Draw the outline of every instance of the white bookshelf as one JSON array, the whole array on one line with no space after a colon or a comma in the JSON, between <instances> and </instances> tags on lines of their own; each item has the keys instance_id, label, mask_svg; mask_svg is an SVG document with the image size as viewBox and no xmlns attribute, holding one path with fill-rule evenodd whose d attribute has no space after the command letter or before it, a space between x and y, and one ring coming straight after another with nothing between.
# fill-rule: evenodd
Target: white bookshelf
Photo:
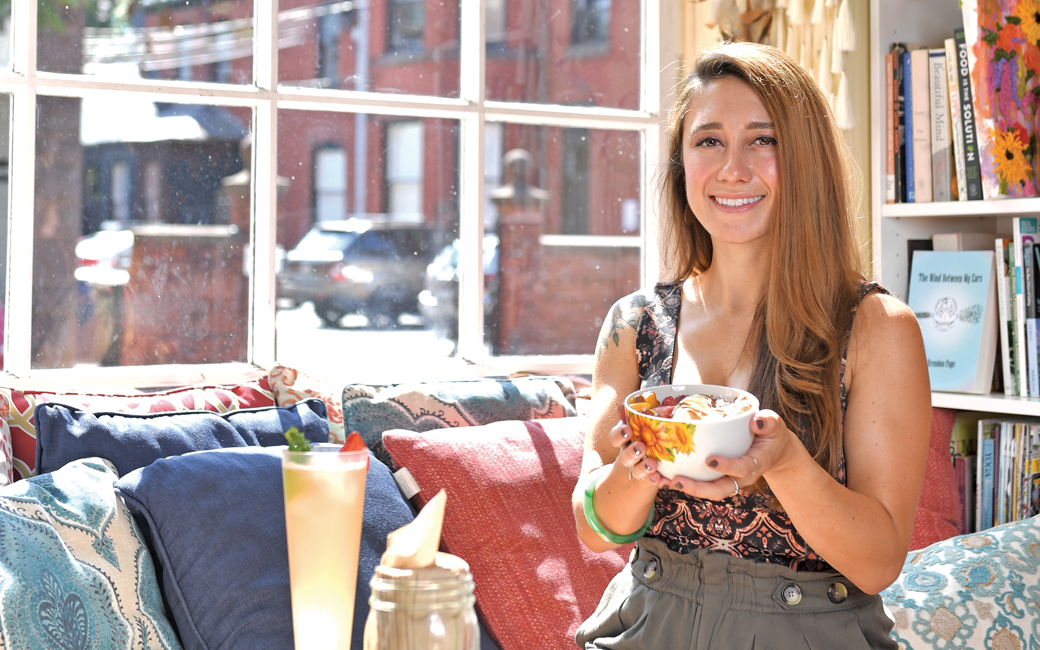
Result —
<instances>
[{"instance_id":1,"label":"white bookshelf","mask_svg":"<svg viewBox=\"0 0 1040 650\"><path fill-rule=\"evenodd\" d=\"M907 240L926 238L938 232L970 232L1010 234L1013 216L1040 215L1040 198L900 204L886 204L884 194L885 170L885 107L884 58L893 42L903 42L913 45L940 45L963 22L959 3L949 0L870 0L871 165L870 186L872 213L872 260L875 279L905 300L907 293L908 277ZM1007 397L1002 394L980 395L932 392L932 406L966 410L973 410L1003 414L1040 417L1040 398Z\"/></svg>"}]
</instances>

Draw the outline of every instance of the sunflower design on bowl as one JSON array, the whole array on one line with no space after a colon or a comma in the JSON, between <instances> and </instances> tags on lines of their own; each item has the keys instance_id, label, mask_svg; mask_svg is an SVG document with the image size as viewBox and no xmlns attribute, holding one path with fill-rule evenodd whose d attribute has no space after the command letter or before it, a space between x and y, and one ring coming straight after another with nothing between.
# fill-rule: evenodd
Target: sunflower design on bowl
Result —
<instances>
[{"instance_id":1,"label":"sunflower design on bowl","mask_svg":"<svg viewBox=\"0 0 1040 650\"><path fill-rule=\"evenodd\" d=\"M628 396L625 401L627 420L636 440L642 441L646 446L647 456L658 460L658 470L662 475L671 478L678 474L700 480L712 480L721 474L704 466L704 459L711 454L740 456L750 447L752 436L749 427L750 418L758 409L757 399L749 393L728 387L705 385L669 385L638 391Z\"/></svg>"}]
</instances>

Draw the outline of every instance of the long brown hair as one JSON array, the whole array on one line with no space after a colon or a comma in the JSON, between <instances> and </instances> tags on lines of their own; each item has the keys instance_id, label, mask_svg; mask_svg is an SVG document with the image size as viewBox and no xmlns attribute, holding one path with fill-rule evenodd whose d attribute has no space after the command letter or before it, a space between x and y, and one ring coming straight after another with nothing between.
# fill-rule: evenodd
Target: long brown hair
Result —
<instances>
[{"instance_id":1,"label":"long brown hair","mask_svg":"<svg viewBox=\"0 0 1040 650\"><path fill-rule=\"evenodd\" d=\"M683 121L692 103L715 79L728 76L744 80L758 92L776 127L780 193L772 217L772 258L764 296L757 311L758 341L750 387L764 408L774 409L801 438L818 463L834 476L840 462L842 424L839 379L849 328L864 277L853 228L852 166L845 143L831 115L827 100L809 74L798 63L776 48L749 43L725 43L700 53L690 73L678 90L676 103L670 117L669 159L661 181L663 202L662 231L676 282L704 271L712 264L712 239L692 212L686 194L683 161Z\"/></svg>"}]
</instances>

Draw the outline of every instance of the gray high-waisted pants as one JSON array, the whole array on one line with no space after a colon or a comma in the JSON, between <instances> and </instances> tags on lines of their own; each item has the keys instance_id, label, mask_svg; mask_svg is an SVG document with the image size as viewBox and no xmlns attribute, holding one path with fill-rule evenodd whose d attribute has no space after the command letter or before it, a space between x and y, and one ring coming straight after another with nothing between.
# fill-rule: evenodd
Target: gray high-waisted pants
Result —
<instances>
[{"instance_id":1,"label":"gray high-waisted pants","mask_svg":"<svg viewBox=\"0 0 1040 650\"><path fill-rule=\"evenodd\" d=\"M895 649L898 645L888 637L894 623L885 614L880 596L865 594L837 572L796 572L785 566L758 563L717 552L696 551L681 555L670 551L664 543L652 537L639 540L628 565L610 582L595 613L579 627L575 640L584 649L639 650L755 650L840 650Z\"/></svg>"}]
</instances>

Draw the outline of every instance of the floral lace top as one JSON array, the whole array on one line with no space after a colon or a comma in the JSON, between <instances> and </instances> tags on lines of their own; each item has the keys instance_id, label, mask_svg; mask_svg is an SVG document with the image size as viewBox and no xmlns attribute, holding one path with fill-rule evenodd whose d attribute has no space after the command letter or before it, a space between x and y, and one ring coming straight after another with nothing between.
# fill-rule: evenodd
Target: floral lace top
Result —
<instances>
[{"instance_id":1,"label":"floral lace top","mask_svg":"<svg viewBox=\"0 0 1040 650\"><path fill-rule=\"evenodd\" d=\"M737 495L718 501L696 498L676 490L662 489L656 499L654 521L646 536L661 539L674 552L684 554L699 549L721 552L763 563L781 564L800 571L822 571L832 568L799 536L786 512L769 508L771 497L765 494L740 491ZM658 283L648 298L637 328L636 349L642 388L671 383L676 330L682 295L682 283ZM846 346L842 356L840 394L842 415L847 403L844 374L848 345L846 336ZM887 291L875 282L863 283L860 299L872 290ZM843 486L846 482L845 461L842 455L836 479Z\"/></svg>"}]
</instances>

